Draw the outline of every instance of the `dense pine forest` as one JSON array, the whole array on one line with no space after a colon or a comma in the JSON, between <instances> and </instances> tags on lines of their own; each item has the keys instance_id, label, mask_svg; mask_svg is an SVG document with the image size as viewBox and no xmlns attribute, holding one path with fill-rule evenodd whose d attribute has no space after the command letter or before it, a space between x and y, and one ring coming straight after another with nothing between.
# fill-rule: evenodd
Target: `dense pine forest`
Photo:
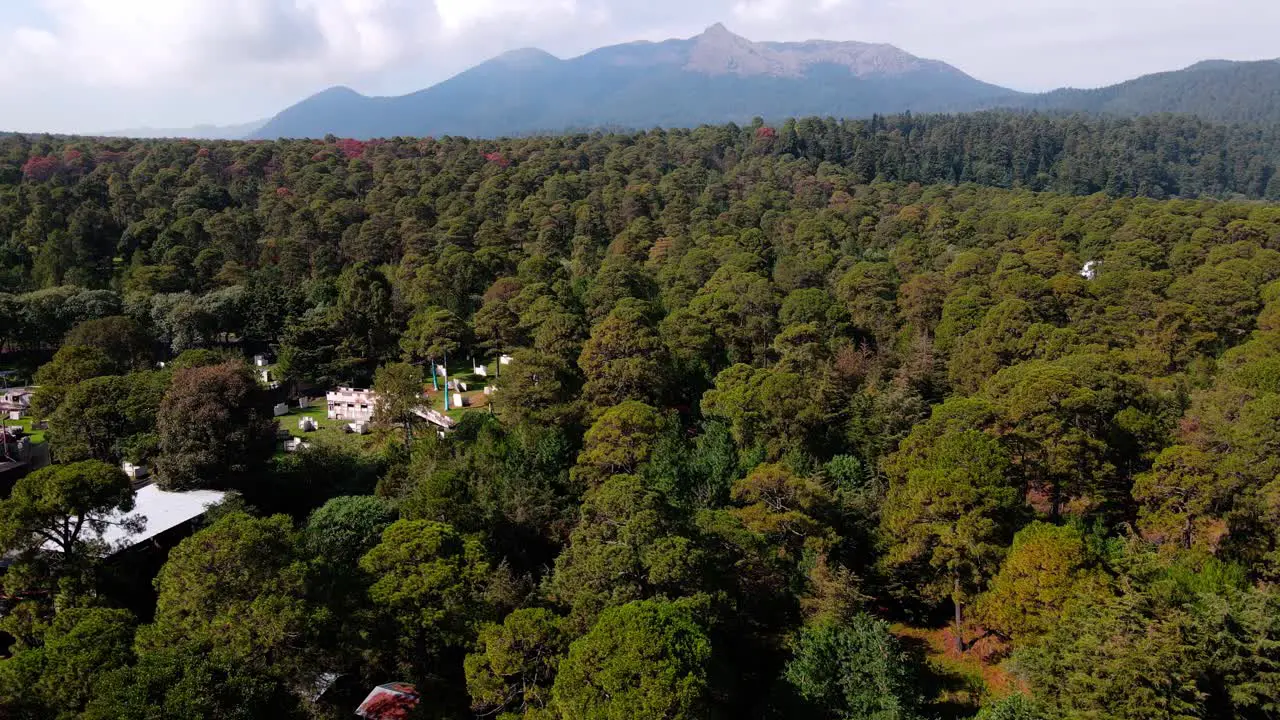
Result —
<instances>
[{"instance_id":1,"label":"dense pine forest","mask_svg":"<svg viewBox=\"0 0 1280 720\"><path fill-rule=\"evenodd\" d=\"M30 409L53 461L0 492L1 608L0 716L15 718L346 718L374 685L412 682L422 697L412 717L550 720L756 718L1057 720L1262 720L1280 717L1280 226L1280 130L1168 117L1120 119L997 113L830 121L479 141L462 138L253 142L246 143L0 136L0 367L38 386ZM101 537L136 501L123 462L150 467L160 488L228 493L174 548L121 560ZM272 399L341 386L371 387L380 395L371 435L320 437L297 453L279 451ZM491 403L456 412L457 427L438 433L411 410L443 377L492 367ZM248 359L274 357L270 388Z\"/></svg>"}]
</instances>

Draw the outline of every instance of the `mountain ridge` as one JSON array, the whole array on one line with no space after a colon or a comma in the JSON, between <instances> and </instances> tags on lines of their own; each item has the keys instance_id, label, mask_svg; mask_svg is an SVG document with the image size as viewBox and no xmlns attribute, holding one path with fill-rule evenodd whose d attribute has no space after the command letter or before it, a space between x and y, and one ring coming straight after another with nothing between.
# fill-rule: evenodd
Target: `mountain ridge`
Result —
<instances>
[{"instance_id":1,"label":"mountain ridge","mask_svg":"<svg viewBox=\"0 0 1280 720\"><path fill-rule=\"evenodd\" d=\"M575 128L681 126L803 116L866 117L875 114L953 112L999 109L1066 111L1135 115L1165 112L1193 114L1221 122L1280 122L1280 62L1206 60L1179 70L1151 74L1106 87L1089 89L1063 88L1044 93L1025 93L986 83L943 61L919 57L890 44L815 39L789 42L751 41L716 23L694 37L631 42L597 48L566 59L537 48L519 48L494 57L427 88L397 96L367 96L343 86L331 87L281 111L249 136L255 138L341 136L359 138L447 134L488 137Z\"/></svg>"},{"instance_id":2,"label":"mountain ridge","mask_svg":"<svg viewBox=\"0 0 1280 720\"><path fill-rule=\"evenodd\" d=\"M718 24L693 37L605 46L565 60L529 47L499 55L428 88L400 96L373 97L326 90L282 111L252 136L258 138L323 136L329 134L361 138L402 135L511 135L552 128L673 126L799 115L856 115L905 111L952 111L1007 97L1012 91L982 82L940 61L919 58L891 45L847 41L753 42Z\"/></svg>"}]
</instances>

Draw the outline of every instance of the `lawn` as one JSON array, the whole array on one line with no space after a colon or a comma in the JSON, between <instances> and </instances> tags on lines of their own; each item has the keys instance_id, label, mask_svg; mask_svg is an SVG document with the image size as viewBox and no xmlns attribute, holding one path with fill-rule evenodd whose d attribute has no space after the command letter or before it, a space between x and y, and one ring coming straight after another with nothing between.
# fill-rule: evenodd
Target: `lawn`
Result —
<instances>
[{"instance_id":1,"label":"lawn","mask_svg":"<svg viewBox=\"0 0 1280 720\"><path fill-rule=\"evenodd\" d=\"M44 443L46 438L46 431L35 428L35 419L28 417L17 421L7 420L3 423L7 426L13 426L15 425L23 427L25 434L31 438L31 442L36 445Z\"/></svg>"},{"instance_id":2,"label":"lawn","mask_svg":"<svg viewBox=\"0 0 1280 720\"><path fill-rule=\"evenodd\" d=\"M362 436L344 432L343 428L349 424L345 421L327 419L327 411L324 399L312 399L311 406L303 410L294 406L288 414L276 418L281 428L289 432L290 436L304 438L307 442L335 446L357 451L365 448L370 436ZM320 428L312 432L305 432L299 429L299 421L304 418L312 418Z\"/></svg>"},{"instance_id":3,"label":"lawn","mask_svg":"<svg viewBox=\"0 0 1280 720\"><path fill-rule=\"evenodd\" d=\"M482 377L474 373L474 369L469 362L450 363L449 379L458 380L467 386L467 391L462 393L468 404L465 408L448 408L446 412L452 418L456 420L471 411L488 411L489 399L483 390L495 380L492 376ZM440 382L441 391L432 390L429 373L425 396L430 407L438 411L445 410L444 404L443 379ZM487 365L491 372L496 364L490 361ZM450 392L451 399L454 393Z\"/></svg>"},{"instance_id":4,"label":"lawn","mask_svg":"<svg viewBox=\"0 0 1280 720\"><path fill-rule=\"evenodd\" d=\"M276 418L280 427L294 437L302 438L308 442L333 446L353 451L366 450L375 443L376 431L364 436L344 432L347 421L327 420L327 407L324 397L311 398L311 405L303 410L293 406L288 414ZM447 415L458 421L466 413L475 411L488 412L489 399L483 389L494 380L476 375L472 366L467 361L459 363L451 363L449 379L462 381L468 388L463 394L469 404L465 408L447 409ZM424 396L428 406L439 411L445 411L442 379L439 391L433 390L428 373ZM312 418L320 428L312 432L304 432L297 426L302 418Z\"/></svg>"}]
</instances>

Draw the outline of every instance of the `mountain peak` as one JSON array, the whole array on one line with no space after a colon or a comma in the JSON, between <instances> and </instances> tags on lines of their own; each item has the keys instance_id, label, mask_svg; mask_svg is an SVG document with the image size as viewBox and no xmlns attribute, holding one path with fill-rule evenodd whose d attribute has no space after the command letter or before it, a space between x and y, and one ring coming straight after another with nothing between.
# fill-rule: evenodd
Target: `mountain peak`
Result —
<instances>
[{"instance_id":1,"label":"mountain peak","mask_svg":"<svg viewBox=\"0 0 1280 720\"><path fill-rule=\"evenodd\" d=\"M929 63L891 45L856 42L838 42L815 40L803 42L755 42L734 34L719 22L691 40L685 70L710 75L764 76L798 78L806 76L810 68L819 65L843 66L856 76L893 76L924 69Z\"/></svg>"},{"instance_id":2,"label":"mountain peak","mask_svg":"<svg viewBox=\"0 0 1280 720\"><path fill-rule=\"evenodd\" d=\"M705 29L701 36L702 37L739 37L732 33L722 22L718 22Z\"/></svg>"},{"instance_id":3,"label":"mountain peak","mask_svg":"<svg viewBox=\"0 0 1280 720\"><path fill-rule=\"evenodd\" d=\"M314 95L313 98L337 98L342 99L354 97L363 97L362 94L348 86L340 85L330 87Z\"/></svg>"},{"instance_id":4,"label":"mountain peak","mask_svg":"<svg viewBox=\"0 0 1280 720\"><path fill-rule=\"evenodd\" d=\"M559 62L559 58L539 48L526 47L505 52L494 59L510 64L519 65L536 65L551 62Z\"/></svg>"},{"instance_id":5,"label":"mountain peak","mask_svg":"<svg viewBox=\"0 0 1280 720\"><path fill-rule=\"evenodd\" d=\"M717 23L698 36L693 38L685 70L712 75L724 75L729 74L745 76L758 75L785 76L797 76L796 68L787 63L763 46L732 33L722 23Z\"/></svg>"}]
</instances>

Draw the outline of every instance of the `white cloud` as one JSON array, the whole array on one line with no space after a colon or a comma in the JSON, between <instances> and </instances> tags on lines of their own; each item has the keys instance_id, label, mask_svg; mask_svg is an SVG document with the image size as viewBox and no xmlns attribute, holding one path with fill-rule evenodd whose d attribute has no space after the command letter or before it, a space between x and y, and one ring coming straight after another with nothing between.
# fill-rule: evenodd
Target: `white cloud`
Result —
<instances>
[{"instance_id":1,"label":"white cloud","mask_svg":"<svg viewBox=\"0 0 1280 720\"><path fill-rule=\"evenodd\" d=\"M247 70L283 71L320 75L338 68L374 71L428 40L437 24L433 5L412 0L119 0L44 0L43 7L52 25L38 51L25 54L18 61L39 71L52 72L91 86L142 88L178 85L197 80L231 77Z\"/></svg>"},{"instance_id":2,"label":"white cloud","mask_svg":"<svg viewBox=\"0 0 1280 720\"><path fill-rule=\"evenodd\" d=\"M493 21L508 23L523 23L533 21L543 23L550 18L561 20L572 19L577 9L577 3L573 0L436 0L435 7L441 19L443 28L449 34L463 34L472 27Z\"/></svg>"},{"instance_id":3,"label":"white cloud","mask_svg":"<svg viewBox=\"0 0 1280 720\"><path fill-rule=\"evenodd\" d=\"M1104 84L1213 57L1245 59L1278 55L1271 29L1280 26L1280 3L1269 0L927 0L395 0L0 0L0 96L23 100L0 103L0 127L81 131L140 125L177 126L206 122L236 122L267 115L327 85L348 84L366 92L397 93L422 88L502 51L534 45L565 57L615 42L691 35L721 20L734 31L756 40L842 39L892 43L918 55L947 61L983 80L1025 89Z\"/></svg>"}]
</instances>

